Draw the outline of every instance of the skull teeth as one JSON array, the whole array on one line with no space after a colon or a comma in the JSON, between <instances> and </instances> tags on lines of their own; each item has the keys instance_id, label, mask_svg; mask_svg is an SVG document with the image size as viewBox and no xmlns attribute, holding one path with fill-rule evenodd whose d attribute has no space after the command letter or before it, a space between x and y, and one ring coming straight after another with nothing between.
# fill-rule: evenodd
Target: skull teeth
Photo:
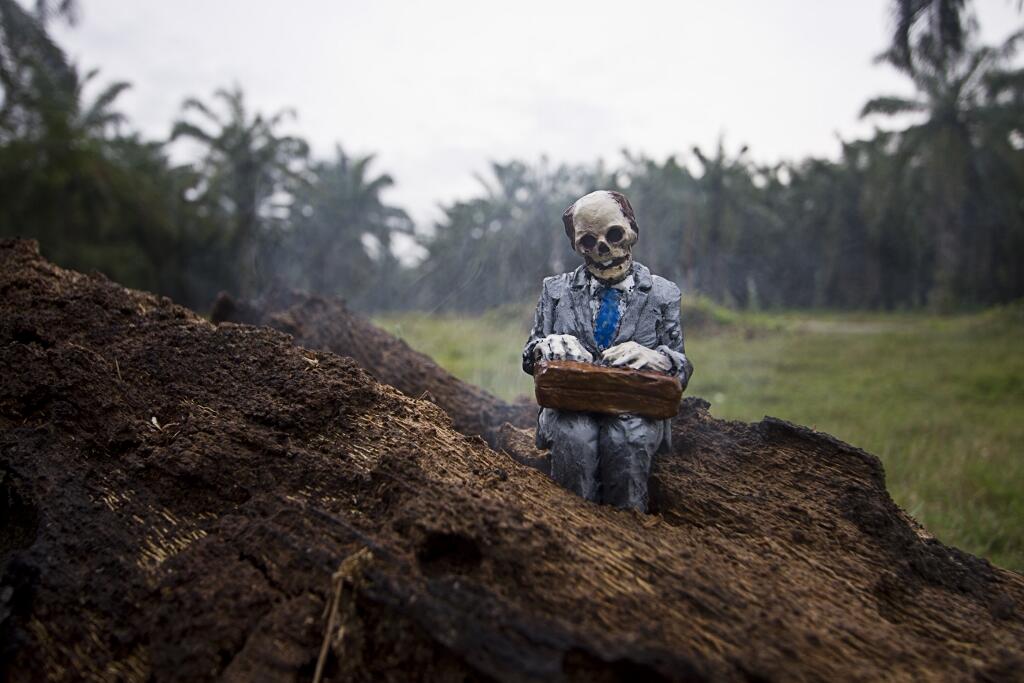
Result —
<instances>
[{"instance_id":1,"label":"skull teeth","mask_svg":"<svg viewBox=\"0 0 1024 683\"><path fill-rule=\"evenodd\" d=\"M615 259L611 259L604 261L599 261L600 265L607 267L607 266L611 265L614 260Z\"/></svg>"}]
</instances>

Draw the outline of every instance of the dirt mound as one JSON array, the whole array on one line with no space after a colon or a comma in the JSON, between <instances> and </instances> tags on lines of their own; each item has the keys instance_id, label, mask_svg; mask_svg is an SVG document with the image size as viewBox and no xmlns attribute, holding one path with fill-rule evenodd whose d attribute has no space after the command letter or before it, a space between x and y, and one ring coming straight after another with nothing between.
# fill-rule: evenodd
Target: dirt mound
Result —
<instances>
[{"instance_id":1,"label":"dirt mound","mask_svg":"<svg viewBox=\"0 0 1024 683\"><path fill-rule=\"evenodd\" d=\"M533 428L538 408L532 403L506 403L480 388L461 381L439 366L429 357L412 349L403 341L379 328L362 316L349 310L342 299L316 296L278 289L259 301L237 301L225 294L220 295L211 310L211 320L216 323L227 321L272 327L293 336L296 344L308 348L324 350L351 357L377 380L397 388L408 396L427 399L437 404L451 416L455 429L466 435L481 436L493 447L501 446L501 427L505 422L523 428Z\"/></svg>"},{"instance_id":2,"label":"dirt mound","mask_svg":"<svg viewBox=\"0 0 1024 683\"><path fill-rule=\"evenodd\" d=\"M164 299L127 290L102 278L63 271L43 261L29 242L0 242L0 677L12 680L310 680L322 651L324 680L736 680L1013 679L1024 667L1024 578L929 539L890 501L878 459L824 435L771 419L752 425L713 420L700 400L685 400L675 425L675 452L658 460L654 487L656 516L597 507L560 490L542 474L455 432L441 409L376 382L349 359L297 347L271 329L211 324Z\"/></svg>"}]
</instances>

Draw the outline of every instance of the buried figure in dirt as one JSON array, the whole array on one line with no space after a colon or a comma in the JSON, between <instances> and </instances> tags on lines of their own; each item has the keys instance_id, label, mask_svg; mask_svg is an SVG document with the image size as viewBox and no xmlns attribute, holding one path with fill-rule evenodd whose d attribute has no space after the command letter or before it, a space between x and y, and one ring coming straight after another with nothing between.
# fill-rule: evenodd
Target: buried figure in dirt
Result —
<instances>
[{"instance_id":1,"label":"buried figure in dirt","mask_svg":"<svg viewBox=\"0 0 1024 683\"><path fill-rule=\"evenodd\" d=\"M685 356L680 316L680 291L674 283L650 273L649 269L632 259L631 251L640 233L631 205L621 193L599 190L578 199L562 214L566 235L585 262L574 271L544 279L531 334L523 353L523 369L532 376L537 361L572 360L660 372L677 377L685 388L694 368ZM638 415L609 415L542 408L538 418L537 447L551 450L551 477L564 487L593 502L646 511L648 500L648 480L654 455L669 446L670 421L651 419Z\"/></svg>"}]
</instances>

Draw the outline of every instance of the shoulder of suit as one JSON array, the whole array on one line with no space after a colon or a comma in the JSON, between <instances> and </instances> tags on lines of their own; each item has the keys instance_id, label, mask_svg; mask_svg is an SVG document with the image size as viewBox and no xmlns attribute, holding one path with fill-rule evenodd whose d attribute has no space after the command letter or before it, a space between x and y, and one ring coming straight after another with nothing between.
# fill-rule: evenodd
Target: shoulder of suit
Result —
<instances>
[{"instance_id":1,"label":"shoulder of suit","mask_svg":"<svg viewBox=\"0 0 1024 683\"><path fill-rule=\"evenodd\" d=\"M652 284L652 293L661 298L669 302L680 299L681 295L680 290L675 283L660 276L651 274Z\"/></svg>"},{"instance_id":2,"label":"shoulder of suit","mask_svg":"<svg viewBox=\"0 0 1024 683\"><path fill-rule=\"evenodd\" d=\"M561 298L568 287L574 272L569 272L544 278L543 283L543 291L553 298Z\"/></svg>"}]
</instances>

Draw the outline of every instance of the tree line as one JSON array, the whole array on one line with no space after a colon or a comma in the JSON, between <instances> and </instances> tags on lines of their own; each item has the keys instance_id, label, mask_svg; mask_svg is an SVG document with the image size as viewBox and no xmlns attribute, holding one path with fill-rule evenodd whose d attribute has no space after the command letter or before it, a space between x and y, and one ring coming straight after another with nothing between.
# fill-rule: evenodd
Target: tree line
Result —
<instances>
[{"instance_id":1,"label":"tree line","mask_svg":"<svg viewBox=\"0 0 1024 683\"><path fill-rule=\"evenodd\" d=\"M542 277L574 267L577 261L560 227L560 213L573 199L595 188L617 189L630 196L641 228L637 258L686 289L736 307L933 308L948 310L1010 301L1024 296L1024 73L1014 62L1020 31L996 47L977 44L978 28L966 0L895 0L892 45L878 60L904 74L914 86L915 97L878 96L863 105L862 117L913 123L844 143L838 159L812 158L768 164L754 163L747 148L721 141L712 149L695 148L662 160L627 152L612 164L564 165L545 160L493 162L474 197L449 203L431 230L417 230L406 212L382 198L394 179L373 169L374 156L352 156L339 145L330 158L314 158L302 137L288 133L294 112L252 112L238 86L184 101L165 140L145 140L115 107L129 83L112 82L87 101L82 92L98 75L73 66L47 32L51 21L74 21L77 3L41 1L31 11L15 0L0 0L0 234L37 237L47 256L67 267L98 270L123 283L165 294L203 310L220 289L251 297L274 285L344 296L357 308L475 311L535 297ZM421 244L425 259L403 265L392 246L398 234ZM196 163L173 164L168 146L186 138L203 151Z\"/></svg>"}]
</instances>

